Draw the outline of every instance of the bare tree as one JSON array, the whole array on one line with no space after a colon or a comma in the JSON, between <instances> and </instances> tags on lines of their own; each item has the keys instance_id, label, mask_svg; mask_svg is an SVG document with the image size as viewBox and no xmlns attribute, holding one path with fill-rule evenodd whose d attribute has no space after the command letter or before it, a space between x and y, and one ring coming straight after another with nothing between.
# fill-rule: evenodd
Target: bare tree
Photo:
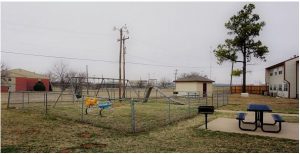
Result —
<instances>
[{"instance_id":1,"label":"bare tree","mask_svg":"<svg viewBox=\"0 0 300 154\"><path fill-rule=\"evenodd\" d=\"M200 75L200 74L196 72L192 72L190 73L183 73L177 78L179 79L192 78L203 77L207 78L207 75Z\"/></svg>"},{"instance_id":2,"label":"bare tree","mask_svg":"<svg viewBox=\"0 0 300 154\"><path fill-rule=\"evenodd\" d=\"M51 70L51 71L47 73L49 77L51 82L58 83L61 90L65 90L69 85L71 79L70 78L74 73L70 71L70 70L67 64L66 65L63 61L59 61L61 62L55 64Z\"/></svg>"},{"instance_id":3,"label":"bare tree","mask_svg":"<svg viewBox=\"0 0 300 154\"><path fill-rule=\"evenodd\" d=\"M164 77L160 79L159 84L160 82L160 87L165 88L166 88L171 81L170 80L170 79Z\"/></svg>"},{"instance_id":4,"label":"bare tree","mask_svg":"<svg viewBox=\"0 0 300 154\"><path fill-rule=\"evenodd\" d=\"M9 73L8 72L8 68L6 64L2 62L1 65L1 82L3 83L7 83L8 81Z\"/></svg>"}]
</instances>

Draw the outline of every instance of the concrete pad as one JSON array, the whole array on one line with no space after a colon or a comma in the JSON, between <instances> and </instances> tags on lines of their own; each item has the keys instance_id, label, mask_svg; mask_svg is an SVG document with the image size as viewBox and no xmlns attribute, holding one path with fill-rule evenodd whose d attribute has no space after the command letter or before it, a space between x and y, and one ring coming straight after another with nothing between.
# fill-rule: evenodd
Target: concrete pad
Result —
<instances>
[{"instance_id":1,"label":"concrete pad","mask_svg":"<svg viewBox=\"0 0 300 154\"><path fill-rule=\"evenodd\" d=\"M256 131L246 131L240 130L238 124L238 120L234 119L226 118L218 118L208 123L208 129L214 131L218 131L236 133L265 136L290 139L297 140L299 140L299 123L291 123L283 122L281 132L277 133L271 133L263 132L259 126ZM264 122L269 123L274 123L274 122L271 117L271 114L264 114ZM250 118L255 116L253 115L249 114L247 114L246 119L246 121L254 121L254 118ZM267 126L263 128L265 128L268 130L272 130L273 127L269 126ZM204 129L205 129L205 125L203 125L199 128ZM251 128L247 126L246 126L244 127Z\"/></svg>"},{"instance_id":2,"label":"concrete pad","mask_svg":"<svg viewBox=\"0 0 300 154\"><path fill-rule=\"evenodd\" d=\"M241 93L241 97L249 97L249 93Z\"/></svg>"}]
</instances>

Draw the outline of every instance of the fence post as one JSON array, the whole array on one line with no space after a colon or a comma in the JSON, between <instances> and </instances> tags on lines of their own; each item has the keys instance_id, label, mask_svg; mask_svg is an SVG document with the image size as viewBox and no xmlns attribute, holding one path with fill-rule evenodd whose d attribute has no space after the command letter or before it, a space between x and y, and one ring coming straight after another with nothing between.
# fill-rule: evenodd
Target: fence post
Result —
<instances>
[{"instance_id":1,"label":"fence post","mask_svg":"<svg viewBox=\"0 0 300 154\"><path fill-rule=\"evenodd\" d=\"M24 96L24 90L22 93L22 108L23 110L25 106L23 105L25 105Z\"/></svg>"},{"instance_id":2,"label":"fence post","mask_svg":"<svg viewBox=\"0 0 300 154\"><path fill-rule=\"evenodd\" d=\"M7 109L11 108L10 107L10 100L11 92L9 90L8 94L8 98Z\"/></svg>"},{"instance_id":3,"label":"fence post","mask_svg":"<svg viewBox=\"0 0 300 154\"><path fill-rule=\"evenodd\" d=\"M43 96L44 100L44 107L45 105L45 92Z\"/></svg>"},{"instance_id":4,"label":"fence post","mask_svg":"<svg viewBox=\"0 0 300 154\"><path fill-rule=\"evenodd\" d=\"M158 90L156 88L156 104L157 102L157 92Z\"/></svg>"},{"instance_id":5,"label":"fence post","mask_svg":"<svg viewBox=\"0 0 300 154\"><path fill-rule=\"evenodd\" d=\"M217 109L218 107L218 92L217 94Z\"/></svg>"},{"instance_id":6,"label":"fence post","mask_svg":"<svg viewBox=\"0 0 300 154\"><path fill-rule=\"evenodd\" d=\"M189 118L191 116L190 109L190 97L188 92L188 110Z\"/></svg>"},{"instance_id":7,"label":"fence post","mask_svg":"<svg viewBox=\"0 0 300 154\"><path fill-rule=\"evenodd\" d=\"M168 107L168 125L171 121L170 114L170 109L171 111L170 106L170 100L168 100L168 104L169 102Z\"/></svg>"},{"instance_id":8,"label":"fence post","mask_svg":"<svg viewBox=\"0 0 300 154\"><path fill-rule=\"evenodd\" d=\"M223 88L223 102L222 106L224 105L225 97L224 99L225 92Z\"/></svg>"},{"instance_id":9,"label":"fence post","mask_svg":"<svg viewBox=\"0 0 300 154\"><path fill-rule=\"evenodd\" d=\"M84 96L82 96L81 107L81 120L83 123L83 111L84 113L83 108L84 100Z\"/></svg>"},{"instance_id":10,"label":"fence post","mask_svg":"<svg viewBox=\"0 0 300 154\"><path fill-rule=\"evenodd\" d=\"M227 92L226 99L226 106L228 103L228 96L229 96Z\"/></svg>"},{"instance_id":11,"label":"fence post","mask_svg":"<svg viewBox=\"0 0 300 154\"><path fill-rule=\"evenodd\" d=\"M27 102L29 105L29 97L30 93L28 91L28 102Z\"/></svg>"},{"instance_id":12,"label":"fence post","mask_svg":"<svg viewBox=\"0 0 300 154\"><path fill-rule=\"evenodd\" d=\"M135 115L135 103L132 97L131 102L131 122L132 132L135 133L136 132L136 128Z\"/></svg>"},{"instance_id":13,"label":"fence post","mask_svg":"<svg viewBox=\"0 0 300 154\"><path fill-rule=\"evenodd\" d=\"M48 101L47 92L45 93L46 97L45 100L46 98L45 102L46 106L45 107L46 111L45 109L45 113L47 116L48 105Z\"/></svg>"}]
</instances>

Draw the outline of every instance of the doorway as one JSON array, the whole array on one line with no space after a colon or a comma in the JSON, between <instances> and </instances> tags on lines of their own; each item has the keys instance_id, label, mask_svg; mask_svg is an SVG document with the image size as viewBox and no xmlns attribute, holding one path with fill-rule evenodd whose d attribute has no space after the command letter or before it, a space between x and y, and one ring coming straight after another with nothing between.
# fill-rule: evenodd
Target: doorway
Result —
<instances>
[{"instance_id":1,"label":"doorway","mask_svg":"<svg viewBox=\"0 0 300 154\"><path fill-rule=\"evenodd\" d=\"M206 98L207 92L207 83L203 83L203 96L205 96Z\"/></svg>"}]
</instances>

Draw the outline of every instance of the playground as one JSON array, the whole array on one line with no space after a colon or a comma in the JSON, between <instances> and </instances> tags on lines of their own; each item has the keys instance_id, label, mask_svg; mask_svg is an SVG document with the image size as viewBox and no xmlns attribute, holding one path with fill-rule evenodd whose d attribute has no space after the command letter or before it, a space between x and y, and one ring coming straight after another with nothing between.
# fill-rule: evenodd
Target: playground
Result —
<instances>
[{"instance_id":1,"label":"playground","mask_svg":"<svg viewBox=\"0 0 300 154\"><path fill-rule=\"evenodd\" d=\"M6 109L3 103L2 110L2 127L2 152L267 152L272 152L276 153L285 152L298 152L299 146L299 141L279 138L245 134L198 129L204 124L204 116L201 115L182 120L166 125L165 121L161 121L166 126L154 126L150 131L133 134L131 133L125 133L116 129L108 129L78 121L70 120L51 114L43 116L44 112L40 110L37 112L29 110L15 109ZM151 99L148 104L144 103L139 105L146 111L152 108L154 113L141 114L146 121L151 125L150 121L156 122L159 118L167 119L166 115L162 114L160 107L167 107L165 106L157 106L153 97L153 103ZM217 110L213 115L209 115L209 122L219 118L235 118L236 112L225 112L225 107L241 101L240 105L244 105L242 98L237 95L230 95L228 104L218 109L223 109L222 113ZM104 122L104 117L111 123L118 123L122 122L122 120L115 121L107 118L112 116L110 113L118 114L114 111L119 107L113 107L113 111L107 110L103 111L103 118L97 114L93 115L85 115L85 119L89 116L97 117ZM274 105L288 101L288 100L269 97L263 98ZM287 122L298 123L298 116L292 117L285 116L284 118ZM118 115L125 111L129 116L128 112L130 105L120 103L120 108L127 108L128 111L119 109ZM294 106L298 104L297 100L291 100L287 106ZM250 97L248 101L256 101L261 97ZM281 113L286 113L290 112L286 109ZM80 120L80 114L77 114L77 120ZM122 128L122 124L117 125ZM239 146L235 146L238 141ZM188 112L184 112L186 116ZM152 118L156 115L156 119ZM22 107L21 105L15 107ZM128 126L130 130L130 124Z\"/></svg>"},{"instance_id":2,"label":"playground","mask_svg":"<svg viewBox=\"0 0 300 154\"><path fill-rule=\"evenodd\" d=\"M83 96L78 99L68 92L63 93L51 92L43 93L45 92L22 92L18 93L2 94L2 108L8 108L12 110L19 110L23 112L33 113L37 113L48 116L61 118L78 122L83 122L97 127L113 129L122 132L129 132L131 133L149 131L149 130L164 126L174 122L193 117L197 115L197 107L200 105L213 105L217 107L225 105L228 102L226 94L220 94L210 98L193 96L186 96L174 97L161 95L160 93L165 94L159 89L154 88L152 92L152 96L148 96L146 101L142 96L140 100L138 97L134 98L127 98L120 101L112 98L98 97L97 99ZM8 100L7 95L9 95L9 104L4 100ZM89 101L92 101L96 100L92 106ZM103 96L105 92L99 92ZM111 103L107 103L109 99Z\"/></svg>"}]
</instances>

